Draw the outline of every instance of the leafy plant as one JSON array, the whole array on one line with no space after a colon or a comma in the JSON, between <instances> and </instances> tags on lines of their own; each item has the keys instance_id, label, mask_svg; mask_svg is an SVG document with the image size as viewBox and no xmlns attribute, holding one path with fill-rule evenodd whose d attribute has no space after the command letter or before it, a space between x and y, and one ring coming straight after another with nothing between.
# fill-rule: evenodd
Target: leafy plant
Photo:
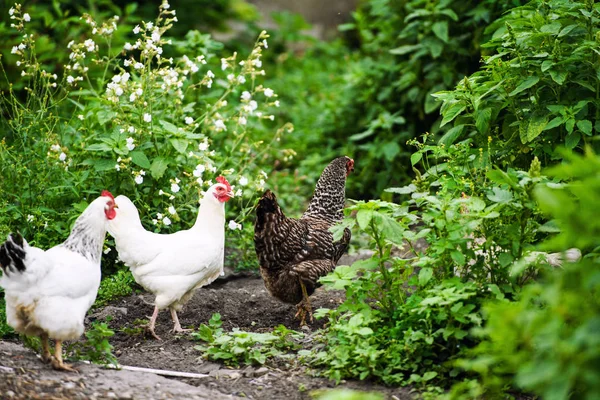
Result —
<instances>
[{"instance_id":1,"label":"leafy plant","mask_svg":"<svg viewBox=\"0 0 600 400\"><path fill-rule=\"evenodd\" d=\"M105 306L110 302L118 298L127 296L131 294L135 285L135 281L129 269L121 269L115 274L109 276L102 280L98 292L94 306L96 308Z\"/></svg>"},{"instance_id":2,"label":"leafy plant","mask_svg":"<svg viewBox=\"0 0 600 400\"><path fill-rule=\"evenodd\" d=\"M66 347L66 351L70 358L74 360L86 360L98 364L108 365L111 364L115 366L119 364L112 352L113 346L109 343L108 339L114 335L114 331L109 328L106 322L95 321L85 333L87 340L83 342L75 342L70 344Z\"/></svg>"},{"instance_id":3,"label":"leafy plant","mask_svg":"<svg viewBox=\"0 0 600 400\"><path fill-rule=\"evenodd\" d=\"M597 146L592 138L596 135L599 109L597 99L599 80L596 67L599 51L600 7L593 1L536 0L514 9L493 23L488 29L493 38L484 45L491 50L491 55L484 57L485 63L481 70L463 79L454 90L434 94L443 102L441 127L453 121L454 125L439 142L449 144L461 138L471 137L477 146L483 146L489 135L494 138L492 156L497 165L525 167L535 155L546 165L561 156L554 150L559 142L571 149L588 144Z\"/></svg>"},{"instance_id":4,"label":"leafy plant","mask_svg":"<svg viewBox=\"0 0 600 400\"><path fill-rule=\"evenodd\" d=\"M304 336L301 333L287 329L282 325L275 327L271 333L263 333L247 332L234 328L232 332L226 334L221 327L222 323L220 314L215 312L207 324L201 324L198 331L191 334L195 339L205 341L206 345L198 345L194 347L203 353L204 358L223 361L227 365L238 366L242 364L264 364L269 360L275 358L291 358L289 352L297 350L300 346L291 339L298 339Z\"/></svg>"}]
</instances>

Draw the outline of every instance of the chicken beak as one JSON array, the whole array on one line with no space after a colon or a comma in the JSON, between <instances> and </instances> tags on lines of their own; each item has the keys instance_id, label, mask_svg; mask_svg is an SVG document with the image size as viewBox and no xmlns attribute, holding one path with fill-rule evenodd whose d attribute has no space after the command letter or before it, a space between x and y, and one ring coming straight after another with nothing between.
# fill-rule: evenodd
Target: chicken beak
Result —
<instances>
[{"instance_id":1,"label":"chicken beak","mask_svg":"<svg viewBox=\"0 0 600 400\"><path fill-rule=\"evenodd\" d=\"M233 191L232 192L231 190L226 193L226 194L229 198L233 198L235 197Z\"/></svg>"}]
</instances>

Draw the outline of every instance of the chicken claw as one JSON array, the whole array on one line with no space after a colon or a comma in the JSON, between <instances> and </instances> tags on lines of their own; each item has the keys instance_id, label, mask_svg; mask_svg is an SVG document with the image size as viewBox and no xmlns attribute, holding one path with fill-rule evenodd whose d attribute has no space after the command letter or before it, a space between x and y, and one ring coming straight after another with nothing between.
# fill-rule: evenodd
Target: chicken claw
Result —
<instances>
[{"instance_id":1,"label":"chicken claw","mask_svg":"<svg viewBox=\"0 0 600 400\"><path fill-rule=\"evenodd\" d=\"M62 341L58 340L57 339L55 347L55 355L51 359L51 364L54 369L78 373L80 372L73 367L73 366L69 364L64 364L62 356Z\"/></svg>"},{"instance_id":2,"label":"chicken claw","mask_svg":"<svg viewBox=\"0 0 600 400\"><path fill-rule=\"evenodd\" d=\"M44 335L41 336L42 348L42 353L41 358L42 362L46 363L46 364L51 362L52 358L49 348L48 336L44 334Z\"/></svg>"},{"instance_id":3,"label":"chicken claw","mask_svg":"<svg viewBox=\"0 0 600 400\"><path fill-rule=\"evenodd\" d=\"M182 328L180 323L175 309L171 308L170 310L172 318L174 323L174 327L172 331L174 333L184 333L191 332L194 330L192 329L184 329Z\"/></svg>"}]
</instances>

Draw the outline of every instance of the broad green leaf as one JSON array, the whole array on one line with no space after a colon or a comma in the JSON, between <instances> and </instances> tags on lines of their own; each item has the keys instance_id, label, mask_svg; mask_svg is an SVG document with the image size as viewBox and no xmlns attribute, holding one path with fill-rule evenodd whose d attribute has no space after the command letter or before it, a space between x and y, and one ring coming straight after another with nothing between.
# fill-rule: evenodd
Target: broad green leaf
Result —
<instances>
[{"instance_id":1,"label":"broad green leaf","mask_svg":"<svg viewBox=\"0 0 600 400\"><path fill-rule=\"evenodd\" d=\"M429 371L424 374L423 375L422 380L424 381L428 381L434 378L438 375L438 373L434 371Z\"/></svg>"},{"instance_id":2,"label":"broad green leaf","mask_svg":"<svg viewBox=\"0 0 600 400\"><path fill-rule=\"evenodd\" d=\"M145 154L141 151L134 151L130 153L129 154L133 163L143 168L148 169L152 166L149 160Z\"/></svg>"},{"instance_id":3,"label":"broad green leaf","mask_svg":"<svg viewBox=\"0 0 600 400\"><path fill-rule=\"evenodd\" d=\"M382 151L386 160L390 161L390 162L394 160L394 159L400 152L400 146L395 142L389 142L383 146Z\"/></svg>"},{"instance_id":4,"label":"broad green leaf","mask_svg":"<svg viewBox=\"0 0 600 400\"><path fill-rule=\"evenodd\" d=\"M432 268L426 267L424 267L419 271L418 280L420 286L425 286L431 279L433 275L433 271Z\"/></svg>"},{"instance_id":5,"label":"broad green leaf","mask_svg":"<svg viewBox=\"0 0 600 400\"><path fill-rule=\"evenodd\" d=\"M173 124L167 121L163 120L159 120L159 123L163 128L166 131L173 134L179 134L180 132L179 128Z\"/></svg>"},{"instance_id":6,"label":"broad green leaf","mask_svg":"<svg viewBox=\"0 0 600 400\"><path fill-rule=\"evenodd\" d=\"M543 131L548 122L547 115L534 115L529 121L527 126L527 130L526 137L527 142L531 142L540 135Z\"/></svg>"},{"instance_id":7,"label":"broad green leaf","mask_svg":"<svg viewBox=\"0 0 600 400\"><path fill-rule=\"evenodd\" d=\"M560 32L558 35L558 37L562 37L567 35L574 29L578 27L578 25L577 24L573 24L571 25L565 26Z\"/></svg>"},{"instance_id":8,"label":"broad green leaf","mask_svg":"<svg viewBox=\"0 0 600 400\"><path fill-rule=\"evenodd\" d=\"M440 126L441 127L455 119L456 117L466 109L466 105L465 105L461 103L458 103L453 105L446 110L443 111L443 118L441 123Z\"/></svg>"},{"instance_id":9,"label":"broad green leaf","mask_svg":"<svg viewBox=\"0 0 600 400\"><path fill-rule=\"evenodd\" d=\"M361 209L357 212L356 219L358 224L361 229L364 230L368 227L373 217L374 213L374 211L369 209Z\"/></svg>"},{"instance_id":10,"label":"broad green leaf","mask_svg":"<svg viewBox=\"0 0 600 400\"><path fill-rule=\"evenodd\" d=\"M111 146L106 143L96 143L86 147L86 150L89 151L101 151L110 152L113 150Z\"/></svg>"},{"instance_id":11,"label":"broad green leaf","mask_svg":"<svg viewBox=\"0 0 600 400\"><path fill-rule=\"evenodd\" d=\"M99 110L96 115L99 123L100 125L104 125L108 122L114 119L117 115L117 113L112 111L104 110Z\"/></svg>"},{"instance_id":12,"label":"broad green leaf","mask_svg":"<svg viewBox=\"0 0 600 400\"><path fill-rule=\"evenodd\" d=\"M452 259L457 265L462 266L465 264L465 257L462 252L458 251L459 250L455 250L450 253Z\"/></svg>"},{"instance_id":13,"label":"broad green leaf","mask_svg":"<svg viewBox=\"0 0 600 400\"><path fill-rule=\"evenodd\" d=\"M172 138L170 141L171 145L180 153L185 154L189 143L188 141L189 140Z\"/></svg>"},{"instance_id":14,"label":"broad green leaf","mask_svg":"<svg viewBox=\"0 0 600 400\"><path fill-rule=\"evenodd\" d=\"M441 40L446 43L448 42L448 22L446 21L438 21L432 25L432 29L435 35Z\"/></svg>"},{"instance_id":15,"label":"broad green leaf","mask_svg":"<svg viewBox=\"0 0 600 400\"><path fill-rule=\"evenodd\" d=\"M411 162L411 165L415 165L421 160L423 155L422 152L416 152L418 153L413 153L410 158Z\"/></svg>"},{"instance_id":16,"label":"broad green leaf","mask_svg":"<svg viewBox=\"0 0 600 400\"><path fill-rule=\"evenodd\" d=\"M544 72L546 71L555 65L556 64L552 61L550 60L546 60L542 62L541 67L541 71Z\"/></svg>"},{"instance_id":17,"label":"broad green leaf","mask_svg":"<svg viewBox=\"0 0 600 400\"><path fill-rule=\"evenodd\" d=\"M419 44L415 45L406 45L402 46L389 50L389 53L396 55L403 55L414 51L420 48L422 46Z\"/></svg>"},{"instance_id":18,"label":"broad green leaf","mask_svg":"<svg viewBox=\"0 0 600 400\"><path fill-rule=\"evenodd\" d=\"M549 130L559 126L563 124L565 122L564 121L563 117L558 116L554 118L544 127L544 130Z\"/></svg>"},{"instance_id":19,"label":"broad green leaf","mask_svg":"<svg viewBox=\"0 0 600 400\"><path fill-rule=\"evenodd\" d=\"M94 167L95 171L99 171L98 172L111 170L115 168L115 160L111 159L87 159L82 162L83 165L90 165Z\"/></svg>"},{"instance_id":20,"label":"broad green leaf","mask_svg":"<svg viewBox=\"0 0 600 400\"><path fill-rule=\"evenodd\" d=\"M585 134L589 136L593 135L592 134L592 123L588 120L579 120L581 121L577 121L576 125L579 129L581 131Z\"/></svg>"},{"instance_id":21,"label":"broad green leaf","mask_svg":"<svg viewBox=\"0 0 600 400\"><path fill-rule=\"evenodd\" d=\"M507 190L497 187L493 187L492 189L493 193L487 195L487 198L492 201L496 203L506 203L512 200L513 196L511 192Z\"/></svg>"},{"instance_id":22,"label":"broad green leaf","mask_svg":"<svg viewBox=\"0 0 600 400\"><path fill-rule=\"evenodd\" d=\"M382 233L387 240L393 243L398 245L402 245L404 236L403 234L405 230L395 219L382 213L382 219L379 225Z\"/></svg>"},{"instance_id":23,"label":"broad green leaf","mask_svg":"<svg viewBox=\"0 0 600 400\"><path fill-rule=\"evenodd\" d=\"M540 31L544 33L557 34L558 34L561 29L562 26L560 22L552 22L552 23L544 25L540 28Z\"/></svg>"},{"instance_id":24,"label":"broad green leaf","mask_svg":"<svg viewBox=\"0 0 600 400\"><path fill-rule=\"evenodd\" d=\"M566 79L567 75L567 71L563 70L557 71L553 69L550 69L550 74L552 78L557 84L562 85Z\"/></svg>"},{"instance_id":25,"label":"broad green leaf","mask_svg":"<svg viewBox=\"0 0 600 400\"><path fill-rule=\"evenodd\" d=\"M540 78L537 76L531 76L526 79L517 86L517 87L508 95L512 97L521 92L532 87L533 86L538 83Z\"/></svg>"},{"instance_id":26,"label":"broad green leaf","mask_svg":"<svg viewBox=\"0 0 600 400\"><path fill-rule=\"evenodd\" d=\"M491 118L492 112L492 108L486 108L475 113L475 123L476 127L481 134L486 134L489 128L489 123Z\"/></svg>"},{"instance_id":27,"label":"broad green leaf","mask_svg":"<svg viewBox=\"0 0 600 400\"><path fill-rule=\"evenodd\" d=\"M576 147L579 143L581 139L581 136L578 130L566 136L565 141L565 145L568 149L572 149Z\"/></svg>"},{"instance_id":28,"label":"broad green leaf","mask_svg":"<svg viewBox=\"0 0 600 400\"><path fill-rule=\"evenodd\" d=\"M159 179L163 176L165 172L168 167L168 161L162 157L158 157L153 160L150 168L150 172L153 178L158 179Z\"/></svg>"},{"instance_id":29,"label":"broad green leaf","mask_svg":"<svg viewBox=\"0 0 600 400\"><path fill-rule=\"evenodd\" d=\"M441 137L438 143L438 144L442 145L449 146L455 142L461 135L465 126L466 125L462 124L453 127Z\"/></svg>"}]
</instances>

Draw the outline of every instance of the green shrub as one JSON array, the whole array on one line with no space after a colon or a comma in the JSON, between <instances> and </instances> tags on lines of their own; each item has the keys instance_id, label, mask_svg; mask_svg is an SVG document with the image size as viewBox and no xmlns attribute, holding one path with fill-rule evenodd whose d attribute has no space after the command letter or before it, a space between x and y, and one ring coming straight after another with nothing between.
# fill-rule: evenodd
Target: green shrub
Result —
<instances>
[{"instance_id":1,"label":"green shrub","mask_svg":"<svg viewBox=\"0 0 600 400\"><path fill-rule=\"evenodd\" d=\"M566 264L561 268L548 270L540 280L526 287L520 294L516 302L492 302L485 306L487 321L483 330L479 333L484 340L468 357L456 364L479 375L479 380L470 380L454 386L452 394L456 398L497 396L510 386L534 393L546 399L596 398L600 388L600 341L597 334L600 327L600 271L598 267L600 260L600 226L595 205L600 201L600 157L588 152L585 157L567 156L568 163L548 170L549 175L562 179L572 178L571 183L560 185L539 185L535 192L541 208L555 219L562 232L543 243L542 248L563 251L574 246L591 251L580 261Z\"/></svg>"},{"instance_id":2,"label":"green shrub","mask_svg":"<svg viewBox=\"0 0 600 400\"><path fill-rule=\"evenodd\" d=\"M597 96L600 79L597 74L597 62L600 49L600 6L593 1L535 0L523 7L515 8L490 26L491 40L484 45L492 50L492 55L484 57L485 63L481 70L462 80L455 90L434 94L444 102L441 109L443 117L442 126L454 121L453 126L439 142L447 145L461 138L470 137L477 146L484 146L489 135L494 138L491 156L496 164L504 168L509 166L525 168L535 155L546 165L561 157L555 150L558 143L570 148L580 148L586 143L597 146L596 136L599 110Z\"/></svg>"}]
</instances>

